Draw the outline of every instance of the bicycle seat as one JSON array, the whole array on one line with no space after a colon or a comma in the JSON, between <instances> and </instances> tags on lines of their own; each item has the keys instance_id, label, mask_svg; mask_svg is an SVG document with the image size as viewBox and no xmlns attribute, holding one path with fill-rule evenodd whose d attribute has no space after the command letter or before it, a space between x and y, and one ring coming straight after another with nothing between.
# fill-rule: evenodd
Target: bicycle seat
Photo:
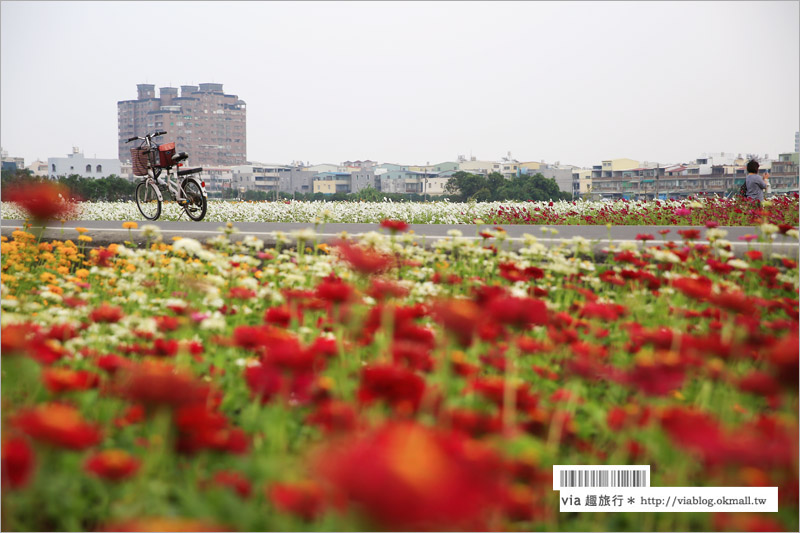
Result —
<instances>
[{"instance_id":1,"label":"bicycle seat","mask_svg":"<svg viewBox=\"0 0 800 533\"><path fill-rule=\"evenodd\" d=\"M180 176L184 176L202 172L204 168L200 167L196 167L198 168L194 168L182 170L178 170L177 175Z\"/></svg>"},{"instance_id":2,"label":"bicycle seat","mask_svg":"<svg viewBox=\"0 0 800 533\"><path fill-rule=\"evenodd\" d=\"M171 160L175 163L182 161L188 158L188 154L185 152L180 152L178 153L173 155Z\"/></svg>"}]
</instances>

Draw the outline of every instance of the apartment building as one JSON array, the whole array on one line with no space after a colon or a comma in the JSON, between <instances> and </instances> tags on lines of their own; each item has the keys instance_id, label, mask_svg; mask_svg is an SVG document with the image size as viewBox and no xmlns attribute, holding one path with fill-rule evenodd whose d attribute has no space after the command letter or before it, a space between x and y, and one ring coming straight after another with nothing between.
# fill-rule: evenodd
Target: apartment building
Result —
<instances>
[{"instance_id":1,"label":"apartment building","mask_svg":"<svg viewBox=\"0 0 800 533\"><path fill-rule=\"evenodd\" d=\"M573 198L579 198L587 196L591 192L592 184L592 169L576 169L572 171Z\"/></svg>"},{"instance_id":2,"label":"apartment building","mask_svg":"<svg viewBox=\"0 0 800 533\"><path fill-rule=\"evenodd\" d=\"M167 131L167 135L160 137L158 142L175 142L177 151L185 151L190 155L186 165L219 167L246 164L246 103L237 96L224 93L222 83L202 83L198 85L185 85L180 87L180 96L176 87L161 87L156 98L155 86L150 84L137 84L137 99L118 101L118 151L120 161L129 161L131 144L124 143L129 137L143 136L156 130Z\"/></svg>"}]
</instances>

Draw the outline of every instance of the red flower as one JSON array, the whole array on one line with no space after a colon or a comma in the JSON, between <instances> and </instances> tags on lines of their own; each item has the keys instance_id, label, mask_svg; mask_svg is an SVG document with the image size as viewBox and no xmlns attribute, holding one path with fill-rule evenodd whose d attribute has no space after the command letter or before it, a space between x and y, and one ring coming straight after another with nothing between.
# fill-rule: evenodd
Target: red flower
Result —
<instances>
[{"instance_id":1,"label":"red flower","mask_svg":"<svg viewBox=\"0 0 800 533\"><path fill-rule=\"evenodd\" d=\"M409 228L409 224L401 220L397 220L385 219L381 221L380 226L381 227L388 229L393 233L401 232L405 231Z\"/></svg>"},{"instance_id":2,"label":"red flower","mask_svg":"<svg viewBox=\"0 0 800 533\"><path fill-rule=\"evenodd\" d=\"M57 393L81 390L86 390L97 386L100 377L96 374L88 371L82 370L77 371L64 368L47 368L42 371L42 377L45 387L52 393Z\"/></svg>"},{"instance_id":3,"label":"red flower","mask_svg":"<svg viewBox=\"0 0 800 533\"><path fill-rule=\"evenodd\" d=\"M130 477L140 468L140 461L127 452L119 449L109 449L94 454L87 459L84 466L85 470L99 477L112 481L120 481Z\"/></svg>"},{"instance_id":4,"label":"red flower","mask_svg":"<svg viewBox=\"0 0 800 533\"><path fill-rule=\"evenodd\" d=\"M763 258L763 254L761 251L757 250L748 250L745 254L750 260L755 261L761 260Z\"/></svg>"},{"instance_id":5,"label":"red flower","mask_svg":"<svg viewBox=\"0 0 800 533\"><path fill-rule=\"evenodd\" d=\"M2 446L2 487L7 485L12 488L22 488L27 484L34 469L35 463L35 454L27 439L17 436L4 439Z\"/></svg>"},{"instance_id":6,"label":"red flower","mask_svg":"<svg viewBox=\"0 0 800 533\"><path fill-rule=\"evenodd\" d=\"M375 274L383 271L389 268L394 259L389 255L381 253L371 249L366 249L359 246L352 245L344 241L340 241L337 245L338 250L342 256L351 266L355 270L363 274Z\"/></svg>"},{"instance_id":7,"label":"red flower","mask_svg":"<svg viewBox=\"0 0 800 533\"><path fill-rule=\"evenodd\" d=\"M646 364L638 364L625 375L623 381L636 388L648 395L659 396L663 396L674 390L681 389L685 376L685 371L682 365L666 362L658 362L654 364L649 362Z\"/></svg>"},{"instance_id":8,"label":"red flower","mask_svg":"<svg viewBox=\"0 0 800 533\"><path fill-rule=\"evenodd\" d=\"M501 296L491 300L486 311L491 318L500 323L514 327L523 328L533 325L542 325L547 323L548 319L548 312L545 303L541 300L525 297L505 296Z\"/></svg>"},{"instance_id":9,"label":"red flower","mask_svg":"<svg viewBox=\"0 0 800 533\"><path fill-rule=\"evenodd\" d=\"M112 374L116 373L120 369L129 367L133 365L131 361L118 355L113 354L109 354L96 358L95 363L98 368Z\"/></svg>"},{"instance_id":10,"label":"red flower","mask_svg":"<svg viewBox=\"0 0 800 533\"><path fill-rule=\"evenodd\" d=\"M127 370L119 376L114 386L114 391L119 395L132 401L149 406L158 406L177 407L183 405L203 402L209 397L210 387L206 384L193 378L190 374L179 370L171 365L154 361L146 361Z\"/></svg>"},{"instance_id":11,"label":"red flower","mask_svg":"<svg viewBox=\"0 0 800 533\"><path fill-rule=\"evenodd\" d=\"M354 408L348 403L336 401L326 401L317 407L317 409L306 417L306 423L319 426L327 433L348 432L354 430L357 425L357 416Z\"/></svg>"},{"instance_id":12,"label":"red flower","mask_svg":"<svg viewBox=\"0 0 800 533\"><path fill-rule=\"evenodd\" d=\"M447 331L454 335L462 346L468 346L471 342L474 333L482 316L481 309L475 302L465 299L451 299L441 301L435 304L433 311L436 318L444 327Z\"/></svg>"},{"instance_id":13,"label":"red flower","mask_svg":"<svg viewBox=\"0 0 800 533\"><path fill-rule=\"evenodd\" d=\"M406 296L409 290L393 281L375 277L371 278L371 285L368 294L377 300L384 300L389 297L395 297L400 298Z\"/></svg>"},{"instance_id":14,"label":"red flower","mask_svg":"<svg viewBox=\"0 0 800 533\"><path fill-rule=\"evenodd\" d=\"M682 236L684 240L695 240L700 238L701 236L700 230L696 229L686 229L682 230L677 230L677 233Z\"/></svg>"},{"instance_id":15,"label":"red flower","mask_svg":"<svg viewBox=\"0 0 800 533\"><path fill-rule=\"evenodd\" d=\"M179 436L176 446L179 452L190 454L206 449L236 453L244 453L247 449L247 440L242 430L230 426L227 419L223 414L212 410L204 404L194 404L180 407L174 411L175 424L179 431Z\"/></svg>"},{"instance_id":16,"label":"red flower","mask_svg":"<svg viewBox=\"0 0 800 533\"><path fill-rule=\"evenodd\" d=\"M316 289L315 294L320 299L336 304L340 304L345 303L352 299L354 295L354 288L339 278L330 276L320 281Z\"/></svg>"},{"instance_id":17,"label":"red flower","mask_svg":"<svg viewBox=\"0 0 800 533\"><path fill-rule=\"evenodd\" d=\"M154 317L158 330L162 332L168 332L177 330L180 326L180 323L177 317L165 315L163 316L158 316Z\"/></svg>"},{"instance_id":18,"label":"red flower","mask_svg":"<svg viewBox=\"0 0 800 533\"><path fill-rule=\"evenodd\" d=\"M421 377L412 371L397 365L376 365L365 367L362 372L361 383L358 393L360 402L369 403L377 399L383 399L395 409L405 413L412 413L417 411L425 388L425 382Z\"/></svg>"},{"instance_id":19,"label":"red flower","mask_svg":"<svg viewBox=\"0 0 800 533\"><path fill-rule=\"evenodd\" d=\"M238 299L245 300L256 297L256 293L252 290L245 287L239 286L235 286L230 289L227 296L230 299Z\"/></svg>"},{"instance_id":20,"label":"red flower","mask_svg":"<svg viewBox=\"0 0 800 533\"><path fill-rule=\"evenodd\" d=\"M234 491L242 498L248 498L251 494L252 490L252 486L249 480L243 475L234 471L222 470L217 472L216 472L212 479L212 484L222 487L226 487Z\"/></svg>"},{"instance_id":21,"label":"red flower","mask_svg":"<svg viewBox=\"0 0 800 533\"><path fill-rule=\"evenodd\" d=\"M661 417L661 425L670 437L677 445L706 456L719 454L723 451L722 433L717 421L707 414L690 408L680 407L673 407L666 410Z\"/></svg>"},{"instance_id":22,"label":"red flower","mask_svg":"<svg viewBox=\"0 0 800 533\"><path fill-rule=\"evenodd\" d=\"M33 408L24 410L14 417L14 425L34 439L50 443L56 446L77 450L88 448L100 442L101 434L95 425L88 423L76 408L61 404L50 403L39 405Z\"/></svg>"},{"instance_id":23,"label":"red flower","mask_svg":"<svg viewBox=\"0 0 800 533\"><path fill-rule=\"evenodd\" d=\"M102 305L91 312L89 317L93 322L106 323L115 323L122 319L124 315L121 308L103 303Z\"/></svg>"},{"instance_id":24,"label":"red flower","mask_svg":"<svg viewBox=\"0 0 800 533\"><path fill-rule=\"evenodd\" d=\"M162 357L174 357L177 353L180 346L177 339L163 339L159 338L154 340L154 346L150 351L151 355Z\"/></svg>"},{"instance_id":25,"label":"red flower","mask_svg":"<svg viewBox=\"0 0 800 533\"><path fill-rule=\"evenodd\" d=\"M3 326L0 330L0 350L4 356L14 355L16 354L21 355L26 352L31 342L35 337L38 331L38 326L28 323L12 324Z\"/></svg>"},{"instance_id":26,"label":"red flower","mask_svg":"<svg viewBox=\"0 0 800 533\"><path fill-rule=\"evenodd\" d=\"M291 310L285 306L280 307L273 307L266 310L264 317L264 321L269 324L273 324L284 328L288 328L291 322L292 317Z\"/></svg>"},{"instance_id":27,"label":"red flower","mask_svg":"<svg viewBox=\"0 0 800 533\"><path fill-rule=\"evenodd\" d=\"M503 471L499 460L491 450L459 433L437 431L414 423L389 423L363 436L357 436L323 451L316 462L318 472L370 519L370 529L417 531L442 530L489 530L489 517L499 509L503 501Z\"/></svg>"},{"instance_id":28,"label":"red flower","mask_svg":"<svg viewBox=\"0 0 800 533\"><path fill-rule=\"evenodd\" d=\"M502 420L499 415L484 413L467 409L455 409L446 414L446 419L449 419L450 425L454 430L461 431L474 438L479 438L489 434L499 433L502 428Z\"/></svg>"},{"instance_id":29,"label":"red flower","mask_svg":"<svg viewBox=\"0 0 800 533\"><path fill-rule=\"evenodd\" d=\"M58 340L62 342L78 337L78 332L74 325L65 323L63 324L56 324L52 326L47 334L47 338Z\"/></svg>"},{"instance_id":30,"label":"red flower","mask_svg":"<svg viewBox=\"0 0 800 533\"><path fill-rule=\"evenodd\" d=\"M116 255L117 253L102 247L98 250L92 252L93 260L94 264L100 267L108 267L112 266L110 259Z\"/></svg>"},{"instance_id":31,"label":"red flower","mask_svg":"<svg viewBox=\"0 0 800 533\"><path fill-rule=\"evenodd\" d=\"M761 395L767 397L779 394L779 384L774 377L767 373L756 370L752 370L738 381L738 386L740 390L751 393Z\"/></svg>"},{"instance_id":32,"label":"red flower","mask_svg":"<svg viewBox=\"0 0 800 533\"><path fill-rule=\"evenodd\" d=\"M325 496L321 486L313 481L302 481L291 483L274 483L266 489L266 497L278 511L295 515L307 521L311 521L320 515L325 509Z\"/></svg>"},{"instance_id":33,"label":"red flower","mask_svg":"<svg viewBox=\"0 0 800 533\"><path fill-rule=\"evenodd\" d=\"M607 322L612 322L625 315L627 311L625 307L619 304L591 302L587 302L582 308L579 315L580 318L595 318Z\"/></svg>"},{"instance_id":34,"label":"red flower","mask_svg":"<svg viewBox=\"0 0 800 533\"><path fill-rule=\"evenodd\" d=\"M122 417L115 419L114 422L115 426L119 428L123 428L142 421L145 417L145 411L143 406L139 405L133 405L128 407Z\"/></svg>"},{"instance_id":35,"label":"red flower","mask_svg":"<svg viewBox=\"0 0 800 533\"><path fill-rule=\"evenodd\" d=\"M703 300L710 297L712 289L712 282L707 278L693 278L684 277L680 278L676 278L672 280L672 286L686 295L694 299Z\"/></svg>"},{"instance_id":36,"label":"red flower","mask_svg":"<svg viewBox=\"0 0 800 533\"><path fill-rule=\"evenodd\" d=\"M650 234L637 234L635 238L636 240L640 240L645 242L649 240L653 240L655 239L654 235Z\"/></svg>"},{"instance_id":37,"label":"red flower","mask_svg":"<svg viewBox=\"0 0 800 533\"><path fill-rule=\"evenodd\" d=\"M70 195L67 188L59 184L44 182L15 186L6 192L4 199L15 203L31 217L37 220L47 220L68 218L74 214L75 205L67 201Z\"/></svg>"},{"instance_id":38,"label":"red flower","mask_svg":"<svg viewBox=\"0 0 800 533\"><path fill-rule=\"evenodd\" d=\"M269 364L256 364L245 369L244 375L246 382L254 397L258 397L263 405L269 402L276 396L282 396L291 401L303 404L307 403L311 400L314 381L314 374L310 372L304 372L292 373L281 371L277 365Z\"/></svg>"}]
</instances>

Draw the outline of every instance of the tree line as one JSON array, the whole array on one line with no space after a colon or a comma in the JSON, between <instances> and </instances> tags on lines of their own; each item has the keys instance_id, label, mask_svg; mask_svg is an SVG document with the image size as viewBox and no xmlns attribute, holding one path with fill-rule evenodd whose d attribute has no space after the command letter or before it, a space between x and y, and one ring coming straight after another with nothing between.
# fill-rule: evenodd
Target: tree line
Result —
<instances>
[{"instance_id":1,"label":"tree line","mask_svg":"<svg viewBox=\"0 0 800 533\"><path fill-rule=\"evenodd\" d=\"M430 195L381 192L371 186L354 193L280 193L252 190L241 192L235 188L224 189L220 192L210 191L208 197L232 200L260 201L271 200L333 201L382 201L386 199L398 202L403 201L447 200L460 202L475 201L498 201L519 200L546 201L571 200L573 195L560 190L554 179L544 177L540 174L528 175L507 179L497 172L485 176L459 171L452 176L445 187L446 194L437 196ZM88 201L134 201L136 183L114 175L103 178L83 178L78 175L72 175L51 180L46 177L33 176L29 170L2 170L2 188L27 182L54 181L66 187L72 197Z\"/></svg>"},{"instance_id":2,"label":"tree line","mask_svg":"<svg viewBox=\"0 0 800 533\"><path fill-rule=\"evenodd\" d=\"M498 173L492 173L486 176L459 171L452 176L444 189L453 196L456 201L506 201L510 200L525 201L547 201L572 200L572 193L561 191L553 178L546 178L541 174L529 175L525 174L509 179Z\"/></svg>"}]
</instances>

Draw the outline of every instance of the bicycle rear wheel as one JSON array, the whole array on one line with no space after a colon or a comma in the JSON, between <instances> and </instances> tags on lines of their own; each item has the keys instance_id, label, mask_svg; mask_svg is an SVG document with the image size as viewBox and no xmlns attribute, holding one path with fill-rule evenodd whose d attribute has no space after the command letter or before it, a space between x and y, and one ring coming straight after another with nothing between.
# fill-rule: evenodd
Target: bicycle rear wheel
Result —
<instances>
[{"instance_id":1,"label":"bicycle rear wheel","mask_svg":"<svg viewBox=\"0 0 800 533\"><path fill-rule=\"evenodd\" d=\"M180 184L187 202L183 207L187 215L194 221L201 221L205 216L207 209L207 199L202 193L200 186L194 180L186 179Z\"/></svg>"},{"instance_id":2,"label":"bicycle rear wheel","mask_svg":"<svg viewBox=\"0 0 800 533\"><path fill-rule=\"evenodd\" d=\"M135 195L137 207L144 218L148 220L157 220L161 213L162 203L158 196L158 192L153 183L146 181L142 181L137 185Z\"/></svg>"}]
</instances>

